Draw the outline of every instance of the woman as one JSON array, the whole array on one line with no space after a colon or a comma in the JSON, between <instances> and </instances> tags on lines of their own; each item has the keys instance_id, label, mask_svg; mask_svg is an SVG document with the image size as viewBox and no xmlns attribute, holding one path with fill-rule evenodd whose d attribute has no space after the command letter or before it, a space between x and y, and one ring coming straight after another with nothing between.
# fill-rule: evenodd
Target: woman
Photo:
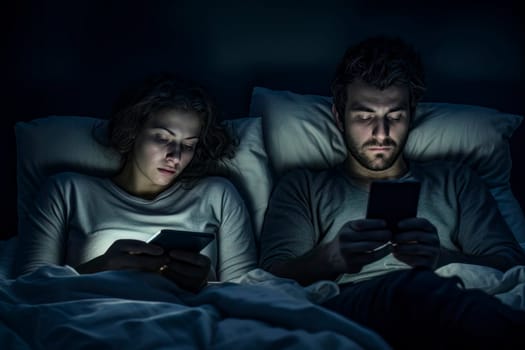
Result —
<instances>
[{"instance_id":1,"label":"woman","mask_svg":"<svg viewBox=\"0 0 525 350\"><path fill-rule=\"evenodd\" d=\"M108 132L110 145L122 155L121 170L111 178L103 178L74 173L62 173L51 177L40 193L26 223L21 226L17 266L19 275L47 264L69 265L82 274L107 270L134 269L161 273L187 290L196 291L205 286L208 280L231 280L256 267L256 250L249 217L241 197L229 181L221 177L206 176L215 160L232 154L232 141L222 128L214 124L214 115L209 98L201 88L165 76L150 81L118 103L109 121ZM164 251L162 247L145 242L161 229L171 229L214 233L217 238L200 253L181 250Z\"/></svg>"}]
</instances>

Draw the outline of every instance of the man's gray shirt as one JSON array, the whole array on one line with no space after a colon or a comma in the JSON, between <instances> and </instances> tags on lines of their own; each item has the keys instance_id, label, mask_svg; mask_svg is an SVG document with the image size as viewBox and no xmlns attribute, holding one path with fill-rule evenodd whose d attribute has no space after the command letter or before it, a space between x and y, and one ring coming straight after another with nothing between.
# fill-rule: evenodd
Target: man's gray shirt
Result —
<instances>
[{"instance_id":1,"label":"man's gray shirt","mask_svg":"<svg viewBox=\"0 0 525 350\"><path fill-rule=\"evenodd\" d=\"M266 215L261 236L261 267L268 269L273 262L302 256L319 244L331 241L346 222L365 218L368 199L368 190L359 186L348 176L341 165L332 169L322 171L302 170L295 170L283 176L272 194ZM511 259L520 254L521 249L502 217L493 198L479 178L468 168L445 162L414 163L410 161L408 173L400 179L421 181L421 189L417 216L429 220L437 229L441 245L448 249L472 255L498 254L507 256ZM384 258L367 265L358 273L341 275L338 280L339 283L354 282L367 279L398 269L405 269L410 267L389 254ZM402 201L404 198L393 198L392 201Z\"/></svg>"}]
</instances>

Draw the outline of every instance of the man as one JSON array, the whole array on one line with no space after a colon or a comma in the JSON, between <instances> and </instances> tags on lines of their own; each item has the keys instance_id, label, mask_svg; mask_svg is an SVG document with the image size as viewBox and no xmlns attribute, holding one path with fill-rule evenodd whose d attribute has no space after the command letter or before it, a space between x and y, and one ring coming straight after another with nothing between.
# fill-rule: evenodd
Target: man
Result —
<instances>
[{"instance_id":1,"label":"man","mask_svg":"<svg viewBox=\"0 0 525 350\"><path fill-rule=\"evenodd\" d=\"M525 263L525 255L501 216L492 197L475 174L458 165L441 162L421 164L404 159L402 155L416 107L425 89L421 60L413 48L397 38L375 37L364 41L348 49L338 67L332 89L334 100L332 111L345 140L348 156L342 165L323 171L297 170L284 176L273 193L266 216L261 239L261 266L277 276L294 279L304 286L320 280L336 280L341 286L341 293L323 305L377 331L395 348L454 348L458 343L480 348L522 341L525 328L525 313L511 308L483 292L462 289L458 278L440 278L432 270L453 261L490 266L504 271L513 266ZM398 222L394 235L383 219L365 219L369 188L372 181L385 179L414 180L422 183L417 216ZM394 202L402 202L404 198L390 198Z\"/></svg>"}]
</instances>

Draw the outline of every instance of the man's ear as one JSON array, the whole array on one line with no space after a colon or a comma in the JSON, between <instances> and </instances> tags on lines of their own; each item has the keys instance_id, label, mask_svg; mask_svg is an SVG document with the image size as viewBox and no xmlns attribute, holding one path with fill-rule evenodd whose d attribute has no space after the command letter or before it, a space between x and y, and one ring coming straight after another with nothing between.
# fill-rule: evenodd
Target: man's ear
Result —
<instances>
[{"instance_id":1,"label":"man's ear","mask_svg":"<svg viewBox=\"0 0 525 350\"><path fill-rule=\"evenodd\" d=\"M341 132L344 132L344 123L335 106L335 104L332 104L331 108L332 114L335 120L336 124L338 128Z\"/></svg>"}]
</instances>

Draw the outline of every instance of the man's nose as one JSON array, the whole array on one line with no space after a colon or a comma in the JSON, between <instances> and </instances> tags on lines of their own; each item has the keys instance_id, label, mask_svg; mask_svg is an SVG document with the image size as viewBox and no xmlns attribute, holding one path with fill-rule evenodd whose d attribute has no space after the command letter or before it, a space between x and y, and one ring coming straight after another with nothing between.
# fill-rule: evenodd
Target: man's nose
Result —
<instances>
[{"instance_id":1,"label":"man's nose","mask_svg":"<svg viewBox=\"0 0 525 350\"><path fill-rule=\"evenodd\" d=\"M387 119L385 118L378 118L374 126L374 128L373 132L375 137L381 140L389 136L389 124Z\"/></svg>"}]
</instances>

